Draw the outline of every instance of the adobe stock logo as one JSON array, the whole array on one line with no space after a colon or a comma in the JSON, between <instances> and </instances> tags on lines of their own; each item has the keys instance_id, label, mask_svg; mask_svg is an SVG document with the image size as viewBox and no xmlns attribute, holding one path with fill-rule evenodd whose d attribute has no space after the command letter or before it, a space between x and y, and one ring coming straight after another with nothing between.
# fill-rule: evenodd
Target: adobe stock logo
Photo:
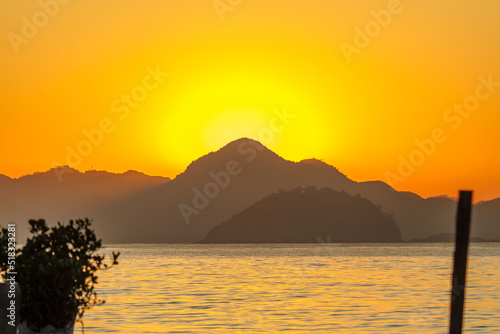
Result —
<instances>
[{"instance_id":1,"label":"adobe stock logo","mask_svg":"<svg viewBox=\"0 0 500 334\"><path fill-rule=\"evenodd\" d=\"M50 19L55 17L60 12L60 5L64 5L70 2L70 0L41 0L37 2L40 9L29 18L24 15L21 19L23 24L21 28L21 35L10 31L7 36L13 49L16 54L19 53L19 48L22 44L26 44L38 35L40 29L44 27L49 23Z\"/></svg>"},{"instance_id":2,"label":"adobe stock logo","mask_svg":"<svg viewBox=\"0 0 500 334\"><path fill-rule=\"evenodd\" d=\"M449 131L442 127L436 127L430 132L430 136L421 140L417 138L414 141L416 148L406 156L401 155L398 157L399 163L396 172L390 171L386 171L384 175L386 182L393 187L398 183L403 182L409 177L413 175L417 167L422 165L428 158L436 152L438 145L444 143L448 138ZM480 108L481 102L490 98L500 86L500 81L493 81L493 74L489 74L486 79L483 75L478 77L479 82L476 86L473 94L466 96L461 103L455 103L452 108L445 110L442 117L444 122L451 127L451 130L456 131L461 127L465 119L467 119L473 114L470 114Z\"/></svg>"},{"instance_id":3,"label":"adobe stock logo","mask_svg":"<svg viewBox=\"0 0 500 334\"><path fill-rule=\"evenodd\" d=\"M65 166L73 166L75 169L82 163L84 158L92 154L95 148L102 144L106 136L115 131L116 125L128 118L132 110L137 108L141 102L147 98L150 92L159 87L159 86L169 74L168 72L163 72L158 64L155 69L149 66L146 67L146 72L141 83L133 87L128 94L123 93L120 97L112 101L111 106L111 111L117 115L118 121L108 117L104 117L98 122L97 126L89 130L84 128L81 132L83 137L75 146L66 145L66 165L53 161L52 165L59 181L63 181L62 175L70 170Z\"/></svg>"},{"instance_id":4,"label":"adobe stock logo","mask_svg":"<svg viewBox=\"0 0 500 334\"><path fill-rule=\"evenodd\" d=\"M225 17L224 16L226 12L233 12L236 7L240 6L243 1L244 0L214 0L213 3L214 8L218 15L220 20L224 21Z\"/></svg>"},{"instance_id":5,"label":"adobe stock logo","mask_svg":"<svg viewBox=\"0 0 500 334\"><path fill-rule=\"evenodd\" d=\"M346 42L341 42L339 46L347 62L351 63L353 54L360 54L363 49L369 46L373 39L380 35L383 28L385 28L392 22L393 16L399 14L404 10L399 0L389 0L387 4L387 9L382 9L378 11L372 10L370 13L373 19L369 21L364 25L363 29L357 26L354 27L355 36L354 34L353 45Z\"/></svg>"}]
</instances>

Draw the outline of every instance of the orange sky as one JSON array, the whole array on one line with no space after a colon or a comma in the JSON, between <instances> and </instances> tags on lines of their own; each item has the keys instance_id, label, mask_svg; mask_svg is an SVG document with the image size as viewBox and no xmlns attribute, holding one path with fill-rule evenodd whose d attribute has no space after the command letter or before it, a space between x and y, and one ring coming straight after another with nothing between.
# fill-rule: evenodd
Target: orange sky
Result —
<instances>
[{"instance_id":1,"label":"orange sky","mask_svg":"<svg viewBox=\"0 0 500 334\"><path fill-rule=\"evenodd\" d=\"M500 2L455 0L434 2L412 1L317 1L251 0L117 1L26 0L0 2L1 41L0 54L2 107L0 113L0 173L13 177L46 170L57 164L68 164L82 171L90 168L121 172L132 169L155 175L174 177L194 159L244 135L260 140L283 157L295 161L315 156L335 166L353 180L381 180L391 183L396 189L413 191L425 197L443 194L456 196L458 188L474 188L476 201L500 197L500 63L498 59L500 52ZM279 124L276 114L287 115Z\"/></svg>"}]
</instances>

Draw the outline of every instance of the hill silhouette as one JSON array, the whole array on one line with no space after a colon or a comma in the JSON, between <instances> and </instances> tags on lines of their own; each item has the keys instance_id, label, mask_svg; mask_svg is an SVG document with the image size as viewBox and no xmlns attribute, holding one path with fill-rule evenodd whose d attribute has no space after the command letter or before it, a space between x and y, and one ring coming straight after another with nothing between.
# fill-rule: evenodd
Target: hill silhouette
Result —
<instances>
[{"instance_id":1,"label":"hill silhouette","mask_svg":"<svg viewBox=\"0 0 500 334\"><path fill-rule=\"evenodd\" d=\"M116 242L130 242L132 235L136 242L155 242L190 243L198 241L213 227L268 195L281 189L288 190L301 186L323 185L326 178L332 184L344 187L353 182L334 168L325 164L317 166L306 163L298 163L285 160L256 141L247 138L243 138L232 142L215 152L210 153L194 161L180 174L168 183L153 190L118 202L96 214L96 230L102 227L101 235L108 235ZM236 166L237 175L231 175L228 184L223 187L218 186L218 193L210 198L204 195L205 188L217 183L214 178L228 171L228 163L230 168ZM193 203L201 197L206 198L206 203ZM191 211L183 215L181 208L187 208ZM126 226L129 228L117 230L117 226ZM107 222L100 227L98 221Z\"/></svg>"},{"instance_id":2,"label":"hill silhouette","mask_svg":"<svg viewBox=\"0 0 500 334\"><path fill-rule=\"evenodd\" d=\"M0 180L0 225L5 225L10 222L18 222L18 240L22 241L27 234L27 220L32 219L43 218L50 222L77 217L91 217L97 211L113 202L169 182L168 178L150 176L134 171L130 171L120 174L111 173L103 171L88 171L83 173L63 165L58 169L52 169L45 172L40 172L14 179L1 175Z\"/></svg>"},{"instance_id":3,"label":"hill silhouette","mask_svg":"<svg viewBox=\"0 0 500 334\"><path fill-rule=\"evenodd\" d=\"M315 186L319 188L328 187L338 191L342 190L352 195L359 194L381 207L383 212L394 214L404 240L423 238L440 233L449 233L453 231L456 202L450 199L424 199L414 193L398 192L383 182L356 182L349 179L335 168L318 160L312 159L295 162L285 160L256 141L247 138L243 138L232 142L215 152L210 153L192 162L185 171L168 183L145 193L119 201L96 214L96 230L102 228L101 235L106 235L114 242L155 242L188 243L196 242L206 235L209 230L268 195L277 192L281 189L286 191L299 187ZM214 177L228 171L228 165L235 175L231 175L227 185L214 187ZM210 196L204 195L206 189ZM119 228L127 225L127 229Z\"/></svg>"},{"instance_id":4,"label":"hill silhouette","mask_svg":"<svg viewBox=\"0 0 500 334\"><path fill-rule=\"evenodd\" d=\"M477 203L473 208L472 213L472 217L471 234L485 239L500 239L500 198L489 201L485 201Z\"/></svg>"},{"instance_id":5,"label":"hill silhouette","mask_svg":"<svg viewBox=\"0 0 500 334\"><path fill-rule=\"evenodd\" d=\"M99 180L98 176L106 172L66 173L62 185L51 171L14 180L0 177L0 225L10 221L25 222L29 218L45 218L49 221L73 219L77 217L93 217L95 230L106 242L117 243L193 243L204 237L214 226L230 218L265 197L280 190L286 191L299 187L326 187L353 195L359 195L380 206L382 211L394 216L403 240L422 239L442 233L453 233L457 202L452 198L438 197L425 199L411 192L399 192L381 181L357 182L351 180L335 168L317 159L309 159L296 162L285 160L258 142L247 138L241 138L192 162L185 171L170 181L164 178L152 178L136 172L124 173ZM471 236L487 239L500 239L500 199L474 205ZM8 215L4 215L3 207L8 207ZM71 181L73 173L75 180Z\"/></svg>"},{"instance_id":6,"label":"hill silhouette","mask_svg":"<svg viewBox=\"0 0 500 334\"><path fill-rule=\"evenodd\" d=\"M317 187L297 188L287 192L283 191L268 196L224 222L215 226L199 243L314 243L324 238L336 242L401 242L399 229L391 216L382 212L379 207L358 195L352 196L343 191L338 192L330 188L325 188L318 190Z\"/></svg>"}]
</instances>

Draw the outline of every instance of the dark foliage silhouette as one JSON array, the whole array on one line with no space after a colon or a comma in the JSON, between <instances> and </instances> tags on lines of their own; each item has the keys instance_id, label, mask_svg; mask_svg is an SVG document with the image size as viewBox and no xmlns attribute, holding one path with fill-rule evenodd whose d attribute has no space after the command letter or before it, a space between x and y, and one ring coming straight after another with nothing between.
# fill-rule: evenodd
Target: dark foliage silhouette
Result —
<instances>
[{"instance_id":1,"label":"dark foliage silhouette","mask_svg":"<svg viewBox=\"0 0 500 334\"><path fill-rule=\"evenodd\" d=\"M58 329L63 329L77 321L81 320L86 310L92 306L103 304L103 300L98 299L94 289L98 281L95 273L99 270L108 269L117 264L119 253L113 253L111 263L104 263L105 256L94 254L102 247L102 241L96 238L89 219L70 221L68 225L59 223L50 229L43 219L29 221L31 236L23 247L16 250L16 281L20 286L22 294L22 301L20 311L20 320L33 330L38 331L48 325ZM4 274L10 270L7 264L6 252L2 252L0 260L0 271ZM3 229L0 233L0 238L3 246L7 235L7 229Z\"/></svg>"}]
</instances>

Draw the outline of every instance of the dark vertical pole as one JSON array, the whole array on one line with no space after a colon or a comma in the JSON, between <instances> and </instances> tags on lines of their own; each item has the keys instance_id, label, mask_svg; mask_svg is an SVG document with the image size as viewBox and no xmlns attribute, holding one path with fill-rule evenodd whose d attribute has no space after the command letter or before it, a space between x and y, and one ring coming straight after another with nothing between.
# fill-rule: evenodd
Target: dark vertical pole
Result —
<instances>
[{"instance_id":1,"label":"dark vertical pole","mask_svg":"<svg viewBox=\"0 0 500 334\"><path fill-rule=\"evenodd\" d=\"M450 326L449 334L462 334L462 329L464 306L465 289L466 281L466 274L467 258L469 238L471 210L472 196L472 191L460 191L456 223L456 234L454 258L454 266L452 280L451 303Z\"/></svg>"}]
</instances>

